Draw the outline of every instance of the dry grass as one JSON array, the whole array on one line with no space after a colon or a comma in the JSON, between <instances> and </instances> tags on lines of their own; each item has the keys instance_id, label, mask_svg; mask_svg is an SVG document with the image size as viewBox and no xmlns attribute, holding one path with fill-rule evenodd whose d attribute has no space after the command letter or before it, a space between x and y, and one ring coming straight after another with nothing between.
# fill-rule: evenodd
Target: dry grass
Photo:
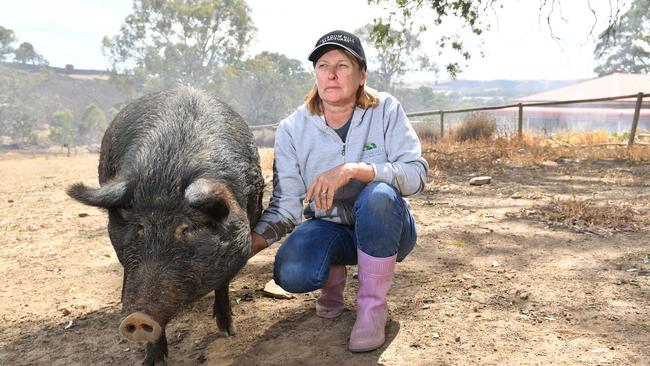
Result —
<instances>
[{"instance_id":1,"label":"dry grass","mask_svg":"<svg viewBox=\"0 0 650 366\"><path fill-rule=\"evenodd\" d=\"M274 148L263 147L265 148L258 148L258 152L260 156L260 160L262 171L265 175L272 174L272 169L274 157Z\"/></svg>"},{"instance_id":2,"label":"dry grass","mask_svg":"<svg viewBox=\"0 0 650 366\"><path fill-rule=\"evenodd\" d=\"M619 142L620 140L607 133L606 131L594 131L589 133L579 133L561 132L555 135L554 138L555 141L572 145L594 145L599 144Z\"/></svg>"},{"instance_id":3,"label":"dry grass","mask_svg":"<svg viewBox=\"0 0 650 366\"><path fill-rule=\"evenodd\" d=\"M624 145L616 145L621 142L601 131L589 133L567 133L550 138L540 134L524 134L520 140L514 136L501 136L490 139L485 138L475 141L457 142L454 136L447 135L441 140L431 143L423 143L423 153L433 170L474 170L479 169L490 170L505 162L511 165L520 166L537 164L564 159L579 161L589 161L607 159L620 159L634 162L650 160L650 146L635 144L630 150Z\"/></svg>"},{"instance_id":4,"label":"dry grass","mask_svg":"<svg viewBox=\"0 0 650 366\"><path fill-rule=\"evenodd\" d=\"M413 124L413 127L421 142L424 145L434 144L436 142L440 139L440 131L438 127L429 122L430 123L421 123Z\"/></svg>"},{"instance_id":5,"label":"dry grass","mask_svg":"<svg viewBox=\"0 0 650 366\"><path fill-rule=\"evenodd\" d=\"M625 231L636 231L648 224L648 219L637 210L628 205L599 205L589 199L582 199L574 197L567 199L554 198L545 205L534 205L532 209L525 209L520 212L520 217L535 219L545 222L550 226L563 227L578 232L589 232L602 235Z\"/></svg>"},{"instance_id":6,"label":"dry grass","mask_svg":"<svg viewBox=\"0 0 650 366\"><path fill-rule=\"evenodd\" d=\"M486 140L490 139L496 134L496 120L484 113L471 113L464 117L461 124L452 129L451 134L459 142Z\"/></svg>"}]
</instances>

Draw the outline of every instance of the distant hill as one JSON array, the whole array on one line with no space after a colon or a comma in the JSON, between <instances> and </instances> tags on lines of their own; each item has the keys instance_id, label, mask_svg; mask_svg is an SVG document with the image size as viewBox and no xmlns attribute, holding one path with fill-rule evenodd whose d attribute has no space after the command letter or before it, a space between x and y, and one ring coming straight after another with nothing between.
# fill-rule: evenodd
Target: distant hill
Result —
<instances>
[{"instance_id":1,"label":"distant hill","mask_svg":"<svg viewBox=\"0 0 650 366\"><path fill-rule=\"evenodd\" d=\"M19 99L37 118L37 126L45 125L53 112L65 108L71 109L76 118L80 117L87 106L93 102L106 112L113 107L119 109L127 98L110 79L110 75L107 71L91 70L77 70L71 67L61 68L0 62L0 80L6 84L14 84L13 90L6 90L4 86L0 93L14 93L13 99Z\"/></svg>"},{"instance_id":2,"label":"distant hill","mask_svg":"<svg viewBox=\"0 0 650 366\"><path fill-rule=\"evenodd\" d=\"M423 86L428 86L439 92L458 92L469 97L505 97L518 98L523 96L566 86L581 81L577 79L571 80L491 80L487 81L469 80L455 80L439 82L419 83Z\"/></svg>"},{"instance_id":3,"label":"distant hill","mask_svg":"<svg viewBox=\"0 0 650 366\"><path fill-rule=\"evenodd\" d=\"M558 88L575 83L578 80L492 80L488 81L470 80L453 80L440 82L426 81L404 83L394 91L395 95L401 102L407 112L413 112L433 110L448 110L502 105L509 104L522 97Z\"/></svg>"},{"instance_id":4,"label":"distant hill","mask_svg":"<svg viewBox=\"0 0 650 366\"><path fill-rule=\"evenodd\" d=\"M15 69L33 72L45 69L60 75L64 75L74 79L89 80L110 80L110 73L106 71L79 69L75 69L73 65L67 65L63 68L28 64L0 62L1 65Z\"/></svg>"}]
</instances>

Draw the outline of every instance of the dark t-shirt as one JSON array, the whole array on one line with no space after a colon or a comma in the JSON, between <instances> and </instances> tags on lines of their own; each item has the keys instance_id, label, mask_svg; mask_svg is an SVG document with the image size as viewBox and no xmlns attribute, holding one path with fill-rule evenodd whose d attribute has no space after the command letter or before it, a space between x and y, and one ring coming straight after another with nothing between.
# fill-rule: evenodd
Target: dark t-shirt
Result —
<instances>
[{"instance_id":1,"label":"dark t-shirt","mask_svg":"<svg viewBox=\"0 0 650 366\"><path fill-rule=\"evenodd\" d=\"M348 131L351 124L351 122L352 118L350 118L344 125L337 129L334 129L334 130L340 137L343 142L345 142L347 134Z\"/></svg>"}]
</instances>

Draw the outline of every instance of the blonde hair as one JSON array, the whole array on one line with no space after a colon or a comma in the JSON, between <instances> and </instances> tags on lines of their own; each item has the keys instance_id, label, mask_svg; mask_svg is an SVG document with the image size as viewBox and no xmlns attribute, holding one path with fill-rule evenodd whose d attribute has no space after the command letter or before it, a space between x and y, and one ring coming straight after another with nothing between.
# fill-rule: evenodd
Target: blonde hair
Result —
<instances>
[{"instance_id":1,"label":"blonde hair","mask_svg":"<svg viewBox=\"0 0 650 366\"><path fill-rule=\"evenodd\" d=\"M376 90L365 86L365 84L357 88L356 99L356 106L365 109L376 107L379 103L379 99ZM320 115L324 114L322 101L318 93L317 85L315 84L306 95L304 100L308 111L313 115ZM364 69L364 65L360 64L354 55L345 49L339 49L345 55L348 60L358 67L360 71Z\"/></svg>"}]
</instances>

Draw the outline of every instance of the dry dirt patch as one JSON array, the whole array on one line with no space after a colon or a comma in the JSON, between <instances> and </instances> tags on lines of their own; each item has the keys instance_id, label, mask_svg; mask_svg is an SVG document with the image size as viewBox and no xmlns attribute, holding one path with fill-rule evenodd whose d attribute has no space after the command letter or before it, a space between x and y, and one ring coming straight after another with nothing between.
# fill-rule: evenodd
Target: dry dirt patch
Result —
<instances>
[{"instance_id":1,"label":"dry dirt patch","mask_svg":"<svg viewBox=\"0 0 650 366\"><path fill-rule=\"evenodd\" d=\"M650 296L650 241L646 223L630 231L577 232L536 217L512 217L514 213L551 203L553 199L588 199L602 205L627 205L643 217L650 205L648 163L620 161L605 165L571 161L536 165L496 163L478 170L434 170L426 191L411 200L419 225L418 247L397 269L389 299L391 317L385 347L367 354L355 355L346 350L347 335L354 321L354 296L357 285L351 270L346 297L346 312L335 321L320 319L313 312L316 293L300 294L290 301L265 298L260 291L271 275L276 246L253 258L231 285L234 316L239 332L235 337L223 338L216 335L216 326L210 315L211 295L197 302L169 326L170 364L251 365L363 365L370 364L403 365L596 365L645 365L650 358L650 321L647 304ZM0 155L0 276L6 280L0 290L0 365L42 365L137 364L142 357L142 348L119 339L121 269L105 232L106 218L103 211L81 205L64 196L64 186L76 181L96 182L97 155L80 155L75 157ZM466 183L475 174L493 176L493 183L478 188Z\"/></svg>"}]
</instances>

